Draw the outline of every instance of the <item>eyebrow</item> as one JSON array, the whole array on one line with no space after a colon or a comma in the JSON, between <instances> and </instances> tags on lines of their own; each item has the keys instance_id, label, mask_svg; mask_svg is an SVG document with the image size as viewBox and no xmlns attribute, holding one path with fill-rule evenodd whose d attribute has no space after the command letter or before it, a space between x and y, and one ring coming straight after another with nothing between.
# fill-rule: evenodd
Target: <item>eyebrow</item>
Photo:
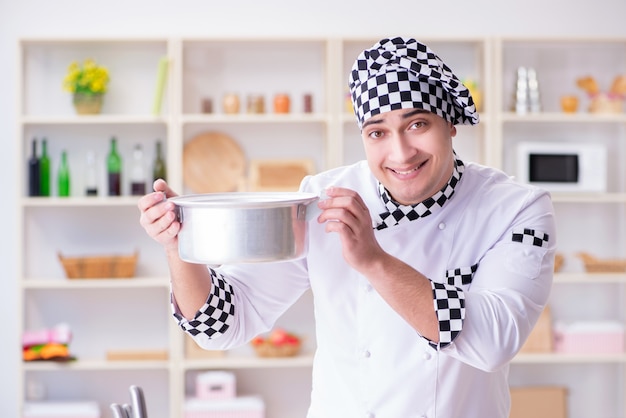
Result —
<instances>
[{"instance_id":1,"label":"eyebrow","mask_svg":"<svg viewBox=\"0 0 626 418\"><path fill-rule=\"evenodd\" d=\"M412 117L417 114L430 113L432 113L428 111L423 109L417 108L416 109L412 109L403 114L402 117L403 119L407 119ZM364 128L372 124L382 123L384 121L382 117L380 118L376 118L374 117L369 119L363 123L362 128Z\"/></svg>"},{"instance_id":2,"label":"eyebrow","mask_svg":"<svg viewBox=\"0 0 626 418\"><path fill-rule=\"evenodd\" d=\"M430 113L432 112L422 109L417 108L408 112L401 116L405 119L408 118L409 118L417 114Z\"/></svg>"}]
</instances>

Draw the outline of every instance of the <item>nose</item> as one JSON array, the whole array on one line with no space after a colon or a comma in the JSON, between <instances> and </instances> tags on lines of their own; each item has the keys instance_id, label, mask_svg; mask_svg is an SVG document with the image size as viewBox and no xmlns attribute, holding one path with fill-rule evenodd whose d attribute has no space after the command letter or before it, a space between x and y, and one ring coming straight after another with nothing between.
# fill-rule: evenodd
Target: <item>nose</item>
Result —
<instances>
[{"instance_id":1,"label":"nose","mask_svg":"<svg viewBox=\"0 0 626 418\"><path fill-rule=\"evenodd\" d=\"M411 160L419 151L404 135L400 134L395 134L389 143L390 143L389 159L394 162L399 163L404 163Z\"/></svg>"}]
</instances>

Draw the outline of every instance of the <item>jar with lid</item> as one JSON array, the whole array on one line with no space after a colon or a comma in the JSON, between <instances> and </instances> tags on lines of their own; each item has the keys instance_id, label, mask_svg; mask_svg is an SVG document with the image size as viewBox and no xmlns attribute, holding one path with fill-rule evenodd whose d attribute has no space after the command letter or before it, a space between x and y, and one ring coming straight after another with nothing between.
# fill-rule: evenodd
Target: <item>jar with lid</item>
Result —
<instances>
[{"instance_id":1,"label":"jar with lid","mask_svg":"<svg viewBox=\"0 0 626 418\"><path fill-rule=\"evenodd\" d=\"M308 93L307 93L303 95L303 112L306 113L312 113L313 111L313 98L312 94Z\"/></svg>"},{"instance_id":2,"label":"jar with lid","mask_svg":"<svg viewBox=\"0 0 626 418\"><path fill-rule=\"evenodd\" d=\"M247 96L247 113L252 114L262 114L265 112L265 108L264 97L261 95L256 95L252 94Z\"/></svg>"},{"instance_id":3,"label":"jar with lid","mask_svg":"<svg viewBox=\"0 0 626 418\"><path fill-rule=\"evenodd\" d=\"M282 114L291 112L290 111L290 99L289 95L282 93L281 94L277 94L274 98L274 112Z\"/></svg>"},{"instance_id":4,"label":"jar with lid","mask_svg":"<svg viewBox=\"0 0 626 418\"><path fill-rule=\"evenodd\" d=\"M201 109L202 113L207 114L213 113L213 102L211 98L207 97L202 99L201 104Z\"/></svg>"},{"instance_id":5,"label":"jar with lid","mask_svg":"<svg viewBox=\"0 0 626 418\"><path fill-rule=\"evenodd\" d=\"M240 109L240 105L239 96L234 93L228 93L224 95L222 103L223 112L226 114L235 114L239 113Z\"/></svg>"}]
</instances>

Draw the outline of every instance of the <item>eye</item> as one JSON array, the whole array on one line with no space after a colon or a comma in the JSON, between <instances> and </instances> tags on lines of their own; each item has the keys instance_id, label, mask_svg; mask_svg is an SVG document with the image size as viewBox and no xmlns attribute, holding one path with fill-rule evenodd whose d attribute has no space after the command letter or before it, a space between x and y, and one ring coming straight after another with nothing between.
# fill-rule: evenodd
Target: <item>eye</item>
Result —
<instances>
[{"instance_id":1,"label":"eye","mask_svg":"<svg viewBox=\"0 0 626 418\"><path fill-rule=\"evenodd\" d=\"M367 134L368 137L374 139L379 139L379 138L383 137L383 132L378 130L373 130Z\"/></svg>"},{"instance_id":2,"label":"eye","mask_svg":"<svg viewBox=\"0 0 626 418\"><path fill-rule=\"evenodd\" d=\"M422 120L417 120L419 121L415 121L410 125L410 129L419 129L425 127L427 124L427 122Z\"/></svg>"}]
</instances>

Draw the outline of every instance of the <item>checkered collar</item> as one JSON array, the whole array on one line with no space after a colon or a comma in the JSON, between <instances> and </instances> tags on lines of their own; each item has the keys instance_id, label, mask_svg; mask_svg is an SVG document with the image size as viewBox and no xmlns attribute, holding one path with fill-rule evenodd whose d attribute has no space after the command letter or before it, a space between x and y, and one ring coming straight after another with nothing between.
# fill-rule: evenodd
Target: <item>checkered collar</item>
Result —
<instances>
[{"instance_id":1,"label":"checkered collar","mask_svg":"<svg viewBox=\"0 0 626 418\"><path fill-rule=\"evenodd\" d=\"M425 217L431 214L434 209L441 207L451 198L454 193L455 188L462 176L464 169L464 165L462 160L458 159L455 153L453 172L448 182L441 190L431 197L421 202L414 205L403 205L393 200L384 186L380 183L378 184L379 194L387 210L379 215L379 221L374 228L380 230L403 223Z\"/></svg>"}]
</instances>

